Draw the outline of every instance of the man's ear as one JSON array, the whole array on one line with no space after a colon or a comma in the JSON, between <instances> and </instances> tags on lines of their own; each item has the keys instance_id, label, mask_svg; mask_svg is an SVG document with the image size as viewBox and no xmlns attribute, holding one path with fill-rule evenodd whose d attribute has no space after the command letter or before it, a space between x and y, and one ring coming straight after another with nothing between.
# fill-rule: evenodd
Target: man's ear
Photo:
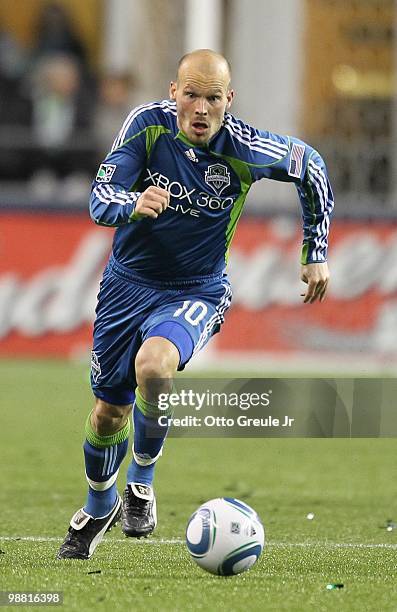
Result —
<instances>
[{"instance_id":1,"label":"man's ear","mask_svg":"<svg viewBox=\"0 0 397 612\"><path fill-rule=\"evenodd\" d=\"M227 103L226 108L227 110L231 107L234 96L234 90L229 90L227 94Z\"/></svg>"},{"instance_id":2,"label":"man's ear","mask_svg":"<svg viewBox=\"0 0 397 612\"><path fill-rule=\"evenodd\" d=\"M169 91L169 96L171 100L175 100L175 95L177 87L177 86L176 82L171 81Z\"/></svg>"}]
</instances>

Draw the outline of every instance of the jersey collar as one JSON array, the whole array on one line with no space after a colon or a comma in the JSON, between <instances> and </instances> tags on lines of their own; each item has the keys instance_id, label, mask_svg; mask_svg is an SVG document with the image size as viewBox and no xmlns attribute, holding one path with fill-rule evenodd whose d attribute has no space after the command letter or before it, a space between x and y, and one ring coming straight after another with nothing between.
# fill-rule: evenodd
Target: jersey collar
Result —
<instances>
[{"instance_id":1,"label":"jersey collar","mask_svg":"<svg viewBox=\"0 0 397 612\"><path fill-rule=\"evenodd\" d=\"M178 139L188 146L194 148L199 148L204 149L209 147L218 136L220 134L225 123L225 119L220 128L211 138L207 143L201 144L194 143L190 142L186 135L185 135L183 131L179 130L178 131L174 139Z\"/></svg>"}]
</instances>

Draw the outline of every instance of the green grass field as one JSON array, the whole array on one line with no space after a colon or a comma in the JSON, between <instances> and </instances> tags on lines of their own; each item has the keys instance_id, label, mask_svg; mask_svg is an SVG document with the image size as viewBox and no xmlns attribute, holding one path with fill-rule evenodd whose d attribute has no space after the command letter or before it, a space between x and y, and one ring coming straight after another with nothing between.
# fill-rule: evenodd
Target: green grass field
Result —
<instances>
[{"instance_id":1,"label":"green grass field","mask_svg":"<svg viewBox=\"0 0 397 612\"><path fill-rule=\"evenodd\" d=\"M397 477L396 442L392 439L169 439L163 457L158 464L155 484L158 502L159 524L155 534L147 540L135 541L124 538L117 527L109 534L90 561L56 561L55 556L72 514L84 501L86 485L83 473L82 434L84 421L92 403L85 367L61 363L0 362L1 469L0 474L0 590L64 591L63 610L136 611L168 610L293 611L397 611L397 530L385 531L386 519L397 519ZM238 497L254 507L264 521L267 543L263 554L252 570L237 577L225 578L212 576L199 569L190 558L184 543L184 530L189 516L202 501L224 495ZM326 590L327 583L344 583L343 590ZM124 486L125 464L120 477L120 491ZM310 511L315 514L314 521L305 518Z\"/></svg>"}]
</instances>

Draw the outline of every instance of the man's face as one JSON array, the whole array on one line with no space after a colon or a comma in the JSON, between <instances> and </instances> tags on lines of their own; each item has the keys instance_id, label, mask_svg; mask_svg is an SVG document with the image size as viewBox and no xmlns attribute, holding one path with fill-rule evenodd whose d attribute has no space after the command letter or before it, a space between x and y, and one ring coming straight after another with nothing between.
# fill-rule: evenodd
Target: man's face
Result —
<instances>
[{"instance_id":1,"label":"man's face","mask_svg":"<svg viewBox=\"0 0 397 612\"><path fill-rule=\"evenodd\" d=\"M205 144L217 133L223 122L225 111L230 108L233 96L233 91L229 89L229 74L221 64L218 68L213 65L207 68L191 60L181 67L176 82L172 82L170 88L170 98L176 101L178 127L191 143L200 145Z\"/></svg>"}]
</instances>

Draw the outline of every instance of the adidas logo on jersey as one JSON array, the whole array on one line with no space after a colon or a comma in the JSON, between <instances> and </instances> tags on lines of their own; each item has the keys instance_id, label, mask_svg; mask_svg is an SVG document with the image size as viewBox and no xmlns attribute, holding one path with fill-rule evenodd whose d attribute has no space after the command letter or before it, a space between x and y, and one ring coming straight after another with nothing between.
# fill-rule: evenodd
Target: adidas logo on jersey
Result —
<instances>
[{"instance_id":1,"label":"adidas logo on jersey","mask_svg":"<svg viewBox=\"0 0 397 612\"><path fill-rule=\"evenodd\" d=\"M189 160L193 162L197 162L199 161L195 154L194 150L191 148L186 151L185 150L185 154Z\"/></svg>"}]
</instances>

